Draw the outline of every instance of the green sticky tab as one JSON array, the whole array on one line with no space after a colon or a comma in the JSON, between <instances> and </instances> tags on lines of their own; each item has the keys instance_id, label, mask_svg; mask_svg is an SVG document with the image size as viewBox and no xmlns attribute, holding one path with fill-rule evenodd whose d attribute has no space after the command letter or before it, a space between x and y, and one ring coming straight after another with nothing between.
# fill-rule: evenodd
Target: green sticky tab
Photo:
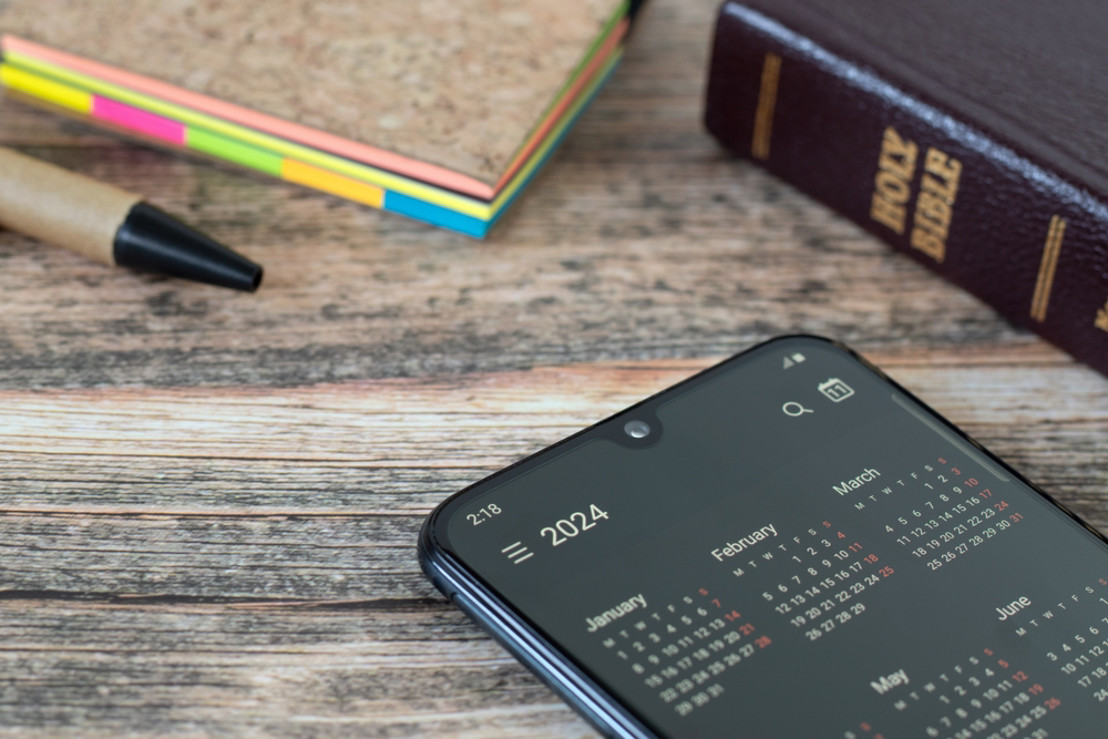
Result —
<instances>
[{"instance_id":1,"label":"green sticky tab","mask_svg":"<svg viewBox=\"0 0 1108 739\"><path fill-rule=\"evenodd\" d=\"M281 177L283 157L261 149L240 143L228 138L189 126L186 133L186 143L189 148L244 166L275 176Z\"/></svg>"}]
</instances>

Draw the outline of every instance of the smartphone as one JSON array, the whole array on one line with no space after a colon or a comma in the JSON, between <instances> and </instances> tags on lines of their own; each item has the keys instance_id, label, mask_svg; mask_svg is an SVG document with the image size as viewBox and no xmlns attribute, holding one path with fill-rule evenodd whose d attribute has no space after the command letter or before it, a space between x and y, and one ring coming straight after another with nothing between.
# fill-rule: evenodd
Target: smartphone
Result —
<instances>
[{"instance_id":1,"label":"smartphone","mask_svg":"<svg viewBox=\"0 0 1108 739\"><path fill-rule=\"evenodd\" d=\"M420 563L433 583L604 733L621 737L843 737L1064 738L1108 736L1108 540L849 349L819 337L795 336L773 340L723 362L458 493L433 511L420 532Z\"/></svg>"}]
</instances>

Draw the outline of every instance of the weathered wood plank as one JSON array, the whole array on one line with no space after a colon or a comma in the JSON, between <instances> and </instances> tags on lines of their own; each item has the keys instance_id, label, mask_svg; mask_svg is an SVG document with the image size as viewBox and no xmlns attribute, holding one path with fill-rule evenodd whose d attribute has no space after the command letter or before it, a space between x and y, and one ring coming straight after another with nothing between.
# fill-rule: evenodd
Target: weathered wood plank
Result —
<instances>
[{"instance_id":1,"label":"weathered wood plank","mask_svg":"<svg viewBox=\"0 0 1108 739\"><path fill-rule=\"evenodd\" d=\"M415 596L427 592L414 563L414 540L421 518L448 493L711 363L679 360L670 362L601 364L435 381L383 381L288 390L257 389L3 393L0 427L7 430L0 447L16 474L0 507L5 535L0 554L4 589L212 598L366 599ZM1035 393L1041 372L1005 362L942 371L889 356L881 364L1000 453L1025 459L1025 471L1102 526L1108 471L1090 462L1108 427L1108 403L1099 393L1101 378L1082 368L1066 366L1067 395ZM81 493L74 477L92 475ZM1022 406L1010 406L1014 393L1025 395ZM34 489L22 488L20 478L38 481Z\"/></svg>"},{"instance_id":2,"label":"weathered wood plank","mask_svg":"<svg viewBox=\"0 0 1108 739\"><path fill-rule=\"evenodd\" d=\"M332 513L396 511L397 500L375 508L371 496L439 494L527 454L714 363L718 358L637 362L606 362L514 372L373 381L292 388L120 389L0 392L0 450L16 484L3 501L7 510L47 511L51 505L83 505L85 510L226 511ZM1095 442L1104 429L1106 410L1101 377L1044 347L1033 351L1021 345L1009 351L948 352L919 350L866 352L879 365L989 444L1039 450L1049 441L1035 438L1040 427ZM83 487L95 492L110 480L116 486L110 503L81 496ZM1088 448L1049 450L1060 457L1083 454ZM67 470L51 482L48 469ZM425 511L429 500L423 498L414 510Z\"/></svg>"},{"instance_id":3,"label":"weathered wood plank","mask_svg":"<svg viewBox=\"0 0 1108 739\"><path fill-rule=\"evenodd\" d=\"M334 736L460 735L464 736L577 735L589 733L583 722L458 612L426 601L339 605L149 605L144 603L0 600L0 726L34 726L42 735L107 736L120 733L176 736L235 735Z\"/></svg>"}]
</instances>

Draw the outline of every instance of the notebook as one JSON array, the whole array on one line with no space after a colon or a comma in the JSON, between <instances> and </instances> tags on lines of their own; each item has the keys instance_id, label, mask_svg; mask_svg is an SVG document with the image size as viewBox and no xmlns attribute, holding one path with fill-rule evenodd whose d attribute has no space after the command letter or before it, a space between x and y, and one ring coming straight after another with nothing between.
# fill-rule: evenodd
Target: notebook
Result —
<instances>
[{"instance_id":1,"label":"notebook","mask_svg":"<svg viewBox=\"0 0 1108 739\"><path fill-rule=\"evenodd\" d=\"M368 4L346 0L253 0L231 3L197 0L11 0L0 4L0 81L10 94L158 144L185 149L477 237L483 237L538 171L618 64L637 2L626 0L380 0Z\"/></svg>"}]
</instances>

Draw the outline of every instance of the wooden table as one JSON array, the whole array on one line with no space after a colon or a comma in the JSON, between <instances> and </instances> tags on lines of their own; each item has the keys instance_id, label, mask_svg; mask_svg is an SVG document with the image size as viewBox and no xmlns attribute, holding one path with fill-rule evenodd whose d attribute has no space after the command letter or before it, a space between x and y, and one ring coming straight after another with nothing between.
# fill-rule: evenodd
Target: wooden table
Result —
<instances>
[{"instance_id":1,"label":"wooden table","mask_svg":"<svg viewBox=\"0 0 1108 739\"><path fill-rule=\"evenodd\" d=\"M591 733L588 726L432 588L418 570L414 542L423 517L451 492L733 352L778 333L815 332L846 340L1093 523L1108 529L1108 384L1097 375L765 173L723 153L701 128L702 91L715 0L653 0L621 69L540 178L488 241L476 241L290 185L140 147L5 99L0 105L0 142L137 191L267 266L266 282L255 296L117 270L7 232L0 233L0 470L0 732L74 736L251 734L321 736L437 734L497 736Z\"/></svg>"}]
</instances>

